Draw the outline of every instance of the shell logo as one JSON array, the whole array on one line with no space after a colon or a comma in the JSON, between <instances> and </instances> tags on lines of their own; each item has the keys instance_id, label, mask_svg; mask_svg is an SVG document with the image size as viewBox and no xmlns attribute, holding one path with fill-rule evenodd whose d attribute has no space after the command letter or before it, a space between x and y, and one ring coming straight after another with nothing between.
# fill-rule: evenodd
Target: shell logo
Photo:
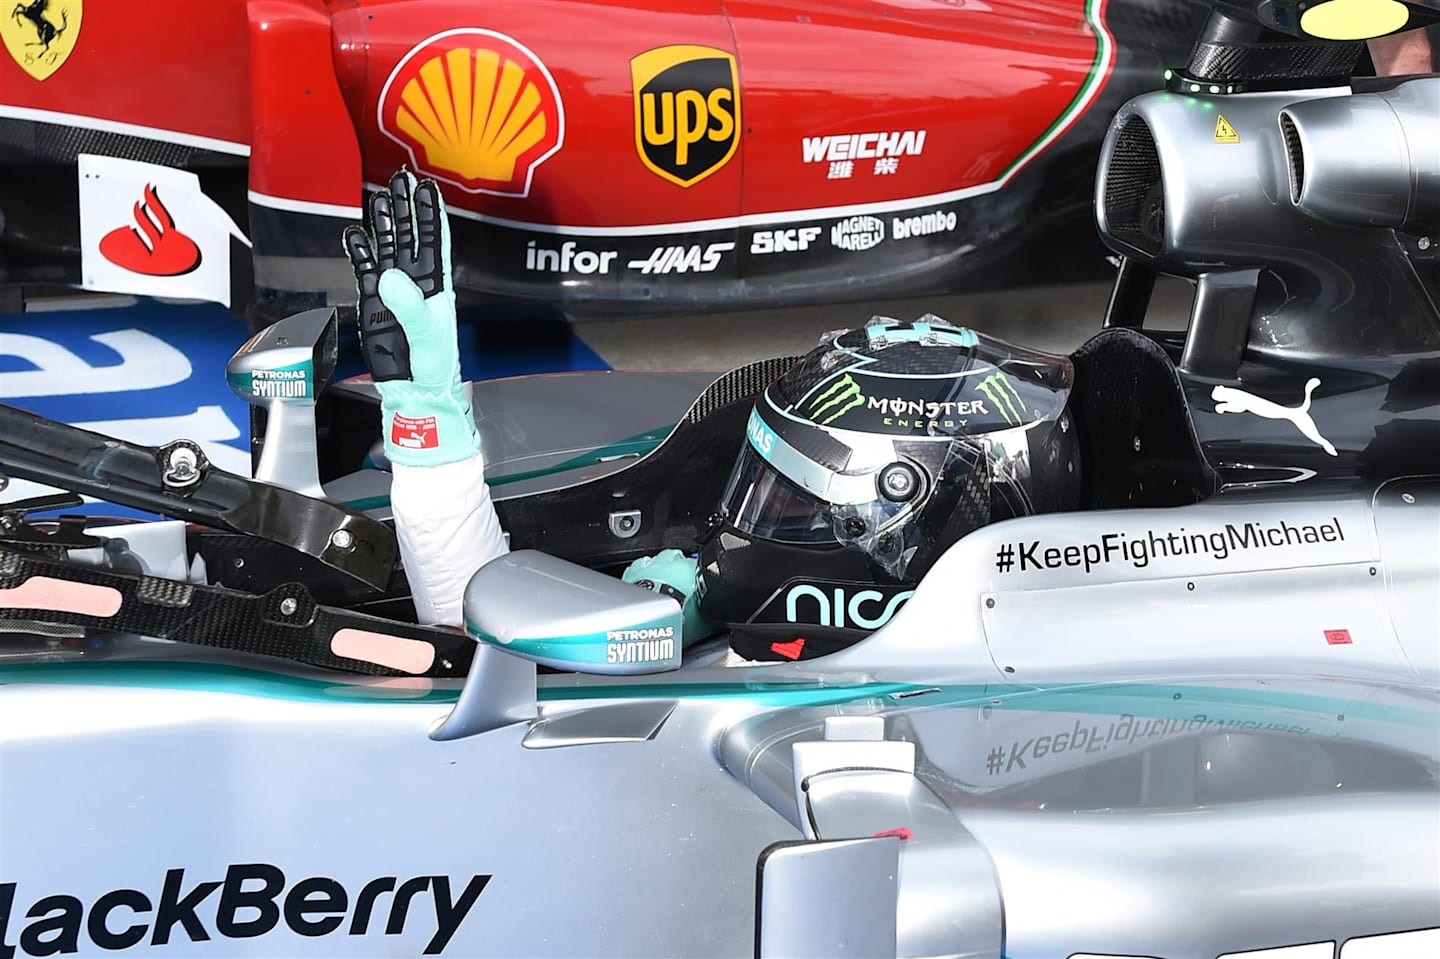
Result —
<instances>
[{"instance_id":1,"label":"shell logo","mask_svg":"<svg viewBox=\"0 0 1440 959\"><path fill-rule=\"evenodd\" d=\"M483 29L459 29L436 34L420 42L401 59L382 86L377 117L380 130L405 149L416 169L468 192L517 197L528 196L535 169L562 147L565 117L559 91L547 68L532 52L508 36Z\"/></svg>"}]
</instances>

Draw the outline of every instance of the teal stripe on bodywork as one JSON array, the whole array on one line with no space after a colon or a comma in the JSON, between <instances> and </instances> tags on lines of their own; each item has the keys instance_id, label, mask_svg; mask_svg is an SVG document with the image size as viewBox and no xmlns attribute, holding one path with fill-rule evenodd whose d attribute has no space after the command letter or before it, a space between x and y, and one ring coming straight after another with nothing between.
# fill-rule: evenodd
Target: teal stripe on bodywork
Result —
<instances>
[{"instance_id":1,"label":"teal stripe on bodywork","mask_svg":"<svg viewBox=\"0 0 1440 959\"><path fill-rule=\"evenodd\" d=\"M1238 689L1233 687L1163 683L1086 683L1037 688L1013 688L1000 693L992 686L988 695L980 691L987 687L946 687L905 700L906 705L944 707L989 703L995 709L1046 712L1129 715L1150 719L1192 719L1198 709L1261 712L1273 719L1289 713L1312 722L1323 716L1339 724L1349 720L1368 720L1414 726L1431 726L1440 731L1440 700L1434 712L1346 698L1277 690L1270 688Z\"/></svg>"},{"instance_id":2,"label":"teal stripe on bodywork","mask_svg":"<svg viewBox=\"0 0 1440 959\"><path fill-rule=\"evenodd\" d=\"M427 680L402 680L413 688L362 682L335 682L270 673L217 664L112 662L11 664L0 668L0 685L24 683L51 685L173 689L309 702L426 703L453 703L459 696L459 683L437 689ZM743 699L762 705L810 706L835 704L885 696L918 688L906 683L870 683L831 685L816 683L767 683L722 681L713 683L668 683L644 682L541 686L538 691L540 702L623 698L636 699Z\"/></svg>"},{"instance_id":3,"label":"teal stripe on bodywork","mask_svg":"<svg viewBox=\"0 0 1440 959\"><path fill-rule=\"evenodd\" d=\"M680 682L631 681L572 685L561 675L558 682L538 688L540 702L584 701L610 699L666 699L741 700L765 707L801 707L845 704L884 698L886 707L945 708L984 706L1005 710L1093 714L1126 714L1144 718L1189 719L1202 709L1214 720L1264 713L1271 721L1287 713L1311 722L1326 716L1333 724L1364 720L1440 730L1440 709L1411 708L1340 697L1277 690L1167 684L1078 684L1036 689L990 684L957 684L941 687L899 682L868 682L840 684L748 681ZM378 681L325 681L216 664L119 661L15 664L0 667L0 685L24 683L51 685L170 689L229 694L300 702L450 704L458 698L458 681L438 689L427 680Z\"/></svg>"},{"instance_id":4,"label":"teal stripe on bodywork","mask_svg":"<svg viewBox=\"0 0 1440 959\"><path fill-rule=\"evenodd\" d=\"M611 443L571 458L548 467L502 475L488 481L492 487L599 464L603 461L626 456L642 458L658 447L673 431L676 424L666 426Z\"/></svg>"},{"instance_id":5,"label":"teal stripe on bodywork","mask_svg":"<svg viewBox=\"0 0 1440 959\"><path fill-rule=\"evenodd\" d=\"M563 473L571 470L600 465L604 461L622 457L635 457L637 461L655 450L673 431L676 424L671 424L602 446L546 467L505 474L487 479L488 485L493 488L517 482ZM376 495L345 502L343 505L355 510L364 511L384 508L390 505L389 495Z\"/></svg>"}]
</instances>

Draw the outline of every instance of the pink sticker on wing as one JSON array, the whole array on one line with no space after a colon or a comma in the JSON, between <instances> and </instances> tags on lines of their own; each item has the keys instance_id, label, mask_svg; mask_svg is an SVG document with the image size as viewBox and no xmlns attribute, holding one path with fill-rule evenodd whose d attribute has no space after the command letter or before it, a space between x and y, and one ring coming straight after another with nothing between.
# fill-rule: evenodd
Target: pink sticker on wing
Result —
<instances>
[{"instance_id":1,"label":"pink sticker on wing","mask_svg":"<svg viewBox=\"0 0 1440 959\"><path fill-rule=\"evenodd\" d=\"M123 595L116 588L74 582L42 576L32 576L19 586L0 590L0 608L45 610L97 617L111 617L119 611L123 602Z\"/></svg>"},{"instance_id":2,"label":"pink sticker on wing","mask_svg":"<svg viewBox=\"0 0 1440 959\"><path fill-rule=\"evenodd\" d=\"M330 644L331 652L337 656L362 661L416 675L425 673L432 667L435 657L435 650L431 643L351 628L340 629L333 637Z\"/></svg>"}]
</instances>

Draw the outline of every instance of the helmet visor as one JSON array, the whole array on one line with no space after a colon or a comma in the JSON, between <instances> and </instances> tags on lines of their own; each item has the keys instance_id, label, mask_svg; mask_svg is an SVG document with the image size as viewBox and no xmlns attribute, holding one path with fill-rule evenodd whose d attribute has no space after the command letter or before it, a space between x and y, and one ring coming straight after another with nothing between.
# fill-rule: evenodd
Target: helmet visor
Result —
<instances>
[{"instance_id":1,"label":"helmet visor","mask_svg":"<svg viewBox=\"0 0 1440 959\"><path fill-rule=\"evenodd\" d=\"M764 460L747 444L737 462L723 504L724 515L735 528L746 535L784 543L805 544L852 542L867 533L872 535L890 527L907 512L912 504L892 502L879 496L866 504L836 505L819 498L784 476ZM860 520L862 524L847 531L844 524Z\"/></svg>"},{"instance_id":2,"label":"helmet visor","mask_svg":"<svg viewBox=\"0 0 1440 959\"><path fill-rule=\"evenodd\" d=\"M723 513L731 524L746 535L785 543L806 544L834 541L835 537L831 517L831 506L803 489L774 470L747 444L737 462L723 503Z\"/></svg>"}]
</instances>

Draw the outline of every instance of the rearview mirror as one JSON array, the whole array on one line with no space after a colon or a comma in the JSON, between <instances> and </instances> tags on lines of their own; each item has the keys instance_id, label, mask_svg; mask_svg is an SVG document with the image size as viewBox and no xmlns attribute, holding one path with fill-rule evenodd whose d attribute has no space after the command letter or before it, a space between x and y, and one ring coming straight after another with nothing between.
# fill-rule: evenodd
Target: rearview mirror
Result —
<instances>
[{"instance_id":1,"label":"rearview mirror","mask_svg":"<svg viewBox=\"0 0 1440 959\"><path fill-rule=\"evenodd\" d=\"M315 410L317 398L330 382L338 361L338 313L334 307L314 309L290 316L253 335L227 363L227 381L233 391L252 406L251 429L252 442L263 429L263 445L253 471L255 479L318 497L325 496L319 477Z\"/></svg>"},{"instance_id":2,"label":"rearview mirror","mask_svg":"<svg viewBox=\"0 0 1440 959\"><path fill-rule=\"evenodd\" d=\"M466 631L474 640L536 663L572 672L620 675L655 673L679 668L681 657L682 608L675 599L539 551L525 550L503 555L486 564L472 576L465 592L463 605Z\"/></svg>"}]
</instances>

